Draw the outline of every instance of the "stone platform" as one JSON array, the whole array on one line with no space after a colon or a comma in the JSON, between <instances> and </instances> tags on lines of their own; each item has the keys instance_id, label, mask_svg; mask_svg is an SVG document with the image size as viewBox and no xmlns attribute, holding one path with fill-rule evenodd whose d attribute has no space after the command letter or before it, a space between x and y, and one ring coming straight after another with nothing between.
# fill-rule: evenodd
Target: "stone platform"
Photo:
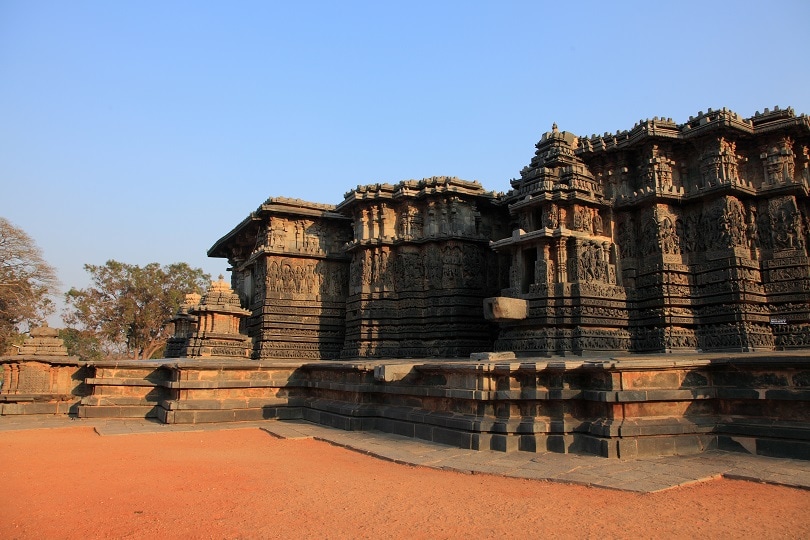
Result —
<instances>
[{"instance_id":1,"label":"stone platform","mask_svg":"<svg viewBox=\"0 0 810 540\"><path fill-rule=\"evenodd\" d=\"M633 356L608 358L523 358L515 360L396 360L295 363L207 358L203 360L172 359L89 363L67 358L58 359L8 357L0 359L7 373L16 374L16 387L5 383L0 394L1 414L72 414L86 419L153 418L162 423L180 425L284 419L298 419L351 431L380 431L475 450L575 453L626 459L648 456L685 455L720 449L759 455L810 460L810 355L804 352L774 352L766 353Z\"/></svg>"}]
</instances>

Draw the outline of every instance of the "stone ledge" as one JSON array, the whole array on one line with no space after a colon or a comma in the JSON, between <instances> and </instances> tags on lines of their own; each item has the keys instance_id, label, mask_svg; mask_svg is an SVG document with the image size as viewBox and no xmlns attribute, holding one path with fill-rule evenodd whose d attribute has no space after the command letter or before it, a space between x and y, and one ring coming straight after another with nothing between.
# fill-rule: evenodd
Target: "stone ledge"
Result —
<instances>
[{"instance_id":1,"label":"stone ledge","mask_svg":"<svg viewBox=\"0 0 810 540\"><path fill-rule=\"evenodd\" d=\"M144 406L132 405L99 405L95 406L79 405L77 412L78 418L152 418L157 416L157 405L148 405Z\"/></svg>"},{"instance_id":2,"label":"stone ledge","mask_svg":"<svg viewBox=\"0 0 810 540\"><path fill-rule=\"evenodd\" d=\"M286 380L270 380L264 379L236 380L192 380L171 381L162 382L157 385L170 389L184 390L205 389L251 388L281 388L290 386L290 381Z\"/></svg>"},{"instance_id":3,"label":"stone ledge","mask_svg":"<svg viewBox=\"0 0 810 540\"><path fill-rule=\"evenodd\" d=\"M101 377L94 377L92 378L86 378L84 383L94 386L133 386L150 387L165 386L165 381L153 381L143 378Z\"/></svg>"},{"instance_id":4,"label":"stone ledge","mask_svg":"<svg viewBox=\"0 0 810 540\"><path fill-rule=\"evenodd\" d=\"M233 399L194 399L172 400L164 400L159 402L160 406L168 411L197 410L215 410L248 409L266 407L271 407L286 406L290 401L286 398L235 398Z\"/></svg>"}]
</instances>

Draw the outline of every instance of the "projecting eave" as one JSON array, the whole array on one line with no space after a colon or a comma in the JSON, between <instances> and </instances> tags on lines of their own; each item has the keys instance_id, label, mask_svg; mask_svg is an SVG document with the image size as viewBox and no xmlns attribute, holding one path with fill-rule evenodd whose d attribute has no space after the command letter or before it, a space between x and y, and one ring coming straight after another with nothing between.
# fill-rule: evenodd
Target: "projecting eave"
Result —
<instances>
[{"instance_id":1,"label":"projecting eave","mask_svg":"<svg viewBox=\"0 0 810 540\"><path fill-rule=\"evenodd\" d=\"M230 258L227 249L230 245L252 225L262 220L255 212L253 212L228 233L217 241L207 252L207 257L218 258Z\"/></svg>"},{"instance_id":2,"label":"projecting eave","mask_svg":"<svg viewBox=\"0 0 810 540\"><path fill-rule=\"evenodd\" d=\"M329 219L344 220L351 219L335 211L335 206L330 204L316 203L299 199L295 199L282 197L275 197L269 199L262 204L257 211L258 214L265 215L276 215L283 214L293 218L300 217L325 218Z\"/></svg>"}]
</instances>

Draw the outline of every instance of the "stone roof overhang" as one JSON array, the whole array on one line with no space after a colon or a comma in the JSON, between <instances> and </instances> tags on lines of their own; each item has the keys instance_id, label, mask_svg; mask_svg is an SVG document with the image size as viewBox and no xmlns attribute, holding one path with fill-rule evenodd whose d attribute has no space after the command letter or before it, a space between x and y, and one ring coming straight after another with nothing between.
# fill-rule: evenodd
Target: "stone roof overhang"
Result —
<instances>
[{"instance_id":1,"label":"stone roof overhang","mask_svg":"<svg viewBox=\"0 0 810 540\"><path fill-rule=\"evenodd\" d=\"M686 141L717 133L733 133L739 137L748 138L775 131L784 131L810 134L810 118L804 114L796 116L791 108L763 112L746 119L731 110L723 109L700 114L696 117L690 117L689 121L682 124L675 124L671 118L656 118L639 121L631 130L618 131L614 134L594 135L580 138L574 154L586 159L591 156L604 152L621 150L633 147L646 141L667 139L677 141Z\"/></svg>"},{"instance_id":2,"label":"stone roof overhang","mask_svg":"<svg viewBox=\"0 0 810 540\"><path fill-rule=\"evenodd\" d=\"M422 198L437 194L449 194L459 196L471 196L496 202L499 194L484 189L479 182L464 180L454 177L444 177L440 176L418 180L404 180L394 185L386 183L378 184L358 185L357 188L346 193L343 200L335 209L340 212L348 212L355 204L366 201L375 202L388 200L393 201Z\"/></svg>"},{"instance_id":3,"label":"stone roof overhang","mask_svg":"<svg viewBox=\"0 0 810 540\"><path fill-rule=\"evenodd\" d=\"M253 212L234 228L224 236L219 239L207 252L208 257L228 258L227 248L241 235L244 235L247 229L252 225L258 227L257 223L262 219L254 212Z\"/></svg>"},{"instance_id":4,"label":"stone roof overhang","mask_svg":"<svg viewBox=\"0 0 810 540\"><path fill-rule=\"evenodd\" d=\"M336 206L327 204L315 203L296 199L281 197L267 199L263 204L248 216L233 229L219 240L208 250L207 255L211 257L229 258L228 248L240 240L252 246L255 241L255 237L261 225L269 215L283 215L293 218L308 217L312 218L348 221L352 219L334 211Z\"/></svg>"}]
</instances>

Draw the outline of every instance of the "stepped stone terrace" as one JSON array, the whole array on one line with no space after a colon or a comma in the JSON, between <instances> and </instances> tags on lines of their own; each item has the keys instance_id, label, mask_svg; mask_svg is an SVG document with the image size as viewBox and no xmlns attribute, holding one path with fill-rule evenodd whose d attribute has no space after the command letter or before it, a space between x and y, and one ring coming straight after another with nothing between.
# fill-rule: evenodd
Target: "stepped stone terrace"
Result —
<instances>
[{"instance_id":1,"label":"stepped stone terrace","mask_svg":"<svg viewBox=\"0 0 810 540\"><path fill-rule=\"evenodd\" d=\"M83 362L71 357L24 354L3 358L4 382L0 399L3 414L57 413L93 417L151 416L169 424L295 418L347 429L376 429L467 448L541 452L586 452L608 457L696 453L711 448L810 459L810 169L810 119L776 107L747 118L725 109L707 111L679 124L666 117L646 120L625 131L584 138L552 127L535 146L535 152L505 193L490 191L477 183L447 176L355 187L335 206L278 197L270 198L209 249L209 256L228 259L232 283L216 283L205 298L190 297L175 317L175 334L162 361Z\"/></svg>"}]
</instances>

